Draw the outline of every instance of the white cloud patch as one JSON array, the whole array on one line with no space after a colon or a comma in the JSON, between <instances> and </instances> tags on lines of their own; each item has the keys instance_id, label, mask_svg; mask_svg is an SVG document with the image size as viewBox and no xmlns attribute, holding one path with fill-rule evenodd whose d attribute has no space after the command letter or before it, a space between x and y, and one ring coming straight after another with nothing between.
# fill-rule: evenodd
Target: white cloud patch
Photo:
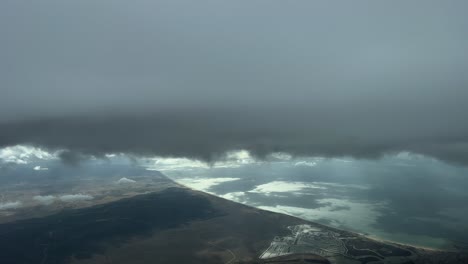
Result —
<instances>
[{"instance_id":1,"label":"white cloud patch","mask_svg":"<svg viewBox=\"0 0 468 264\"><path fill-rule=\"evenodd\" d=\"M22 202L18 201L14 201L16 202L10 202L0 203L0 210L8 210L21 208L23 206Z\"/></svg>"},{"instance_id":2,"label":"white cloud patch","mask_svg":"<svg viewBox=\"0 0 468 264\"><path fill-rule=\"evenodd\" d=\"M117 181L118 184L131 184L136 182L135 180L129 179L125 177L122 178Z\"/></svg>"},{"instance_id":3,"label":"white cloud patch","mask_svg":"<svg viewBox=\"0 0 468 264\"><path fill-rule=\"evenodd\" d=\"M83 194L68 194L70 195L65 195L59 196L59 200L63 202L74 202L91 200L95 197L89 195Z\"/></svg>"},{"instance_id":4,"label":"white cloud patch","mask_svg":"<svg viewBox=\"0 0 468 264\"><path fill-rule=\"evenodd\" d=\"M7 147L0 149L0 159L4 161L4 162L20 164L26 164L35 159L44 160L57 159L57 155L54 153L50 153L39 148L21 145Z\"/></svg>"},{"instance_id":5,"label":"white cloud patch","mask_svg":"<svg viewBox=\"0 0 468 264\"><path fill-rule=\"evenodd\" d=\"M324 182L297 182L277 181L273 181L268 183L256 186L253 190L247 191L253 193L261 193L269 195L273 193L290 193L292 192L297 194L301 194L306 190L312 190L316 189L325 190L331 188L344 188L363 189L368 189L369 187L364 185L348 184L343 184Z\"/></svg>"},{"instance_id":6,"label":"white cloud patch","mask_svg":"<svg viewBox=\"0 0 468 264\"><path fill-rule=\"evenodd\" d=\"M33 197L34 198L32 199L40 204L45 205L49 205L55 202L57 198L54 196L50 195L40 196L42 195L38 195Z\"/></svg>"},{"instance_id":7,"label":"white cloud patch","mask_svg":"<svg viewBox=\"0 0 468 264\"><path fill-rule=\"evenodd\" d=\"M297 192L306 189L327 189L326 187L311 183L299 182L274 181L268 183L256 186L254 190L252 190L248 192L257 193L262 193L267 194L279 192Z\"/></svg>"},{"instance_id":8,"label":"white cloud patch","mask_svg":"<svg viewBox=\"0 0 468 264\"><path fill-rule=\"evenodd\" d=\"M233 192L222 195L219 195L220 197L233 201L240 203L243 203L245 200L245 192Z\"/></svg>"},{"instance_id":9,"label":"white cloud patch","mask_svg":"<svg viewBox=\"0 0 468 264\"><path fill-rule=\"evenodd\" d=\"M196 160L185 158L169 158L158 157L145 160L149 163L147 170L151 170L166 171L188 170L202 168L208 169L210 167L206 163Z\"/></svg>"},{"instance_id":10,"label":"white cloud patch","mask_svg":"<svg viewBox=\"0 0 468 264\"><path fill-rule=\"evenodd\" d=\"M48 168L39 166L36 166L32 169L36 171L41 171L48 170Z\"/></svg>"},{"instance_id":11,"label":"white cloud patch","mask_svg":"<svg viewBox=\"0 0 468 264\"><path fill-rule=\"evenodd\" d=\"M300 161L298 162L297 162L293 165L296 166L304 166L313 167L317 165L317 162L313 161Z\"/></svg>"},{"instance_id":12,"label":"white cloud patch","mask_svg":"<svg viewBox=\"0 0 468 264\"><path fill-rule=\"evenodd\" d=\"M176 179L175 181L181 184L196 190L204 191L208 191L211 187L221 184L221 183L233 181L240 180L240 178L195 178L197 179L189 178L184 178L180 179Z\"/></svg>"}]
</instances>

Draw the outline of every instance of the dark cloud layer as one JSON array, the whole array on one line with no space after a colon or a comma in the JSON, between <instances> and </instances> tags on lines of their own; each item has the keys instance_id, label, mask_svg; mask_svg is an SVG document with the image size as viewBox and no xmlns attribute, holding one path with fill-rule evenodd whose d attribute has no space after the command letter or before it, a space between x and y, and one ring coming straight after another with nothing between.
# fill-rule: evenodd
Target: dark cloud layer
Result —
<instances>
[{"instance_id":1,"label":"dark cloud layer","mask_svg":"<svg viewBox=\"0 0 468 264\"><path fill-rule=\"evenodd\" d=\"M57 119L17 122L0 125L0 145L5 146L13 144L31 144L57 149L67 149L84 154L102 156L106 153L122 152L143 155L181 156L212 160L221 157L226 150L246 149L261 157L272 152L288 152L296 155L341 156L348 155L360 158L377 158L384 153L395 153L401 151L411 151L458 163L468 163L468 150L466 146L467 138L462 135L453 135L443 132L438 126L430 130L424 130L425 124L418 128L408 128L394 120L388 119L372 122L372 126L366 126L357 120L351 125L340 122L328 123L320 117L301 117L298 122L295 116L267 115L256 118L249 112L229 113L214 113L215 109L206 115L189 113L179 115L168 113L130 117L69 117L62 119ZM80 153L64 152L61 157L73 164L84 157Z\"/></svg>"},{"instance_id":2,"label":"dark cloud layer","mask_svg":"<svg viewBox=\"0 0 468 264\"><path fill-rule=\"evenodd\" d=\"M39 2L5 1L0 2L0 33L3 37L0 52L0 146L28 143L53 148L65 148L75 152L98 155L108 152L194 157L210 160L228 150L245 148L260 156L273 151L285 151L299 155L349 156L373 158L388 152L411 151L462 164L468 164L468 125L466 121L468 90L468 20L464 11L468 8L466 1L394 1L383 3L360 1L333 3L267 1L222 3L218 1L61 1L48 0Z\"/></svg>"}]
</instances>

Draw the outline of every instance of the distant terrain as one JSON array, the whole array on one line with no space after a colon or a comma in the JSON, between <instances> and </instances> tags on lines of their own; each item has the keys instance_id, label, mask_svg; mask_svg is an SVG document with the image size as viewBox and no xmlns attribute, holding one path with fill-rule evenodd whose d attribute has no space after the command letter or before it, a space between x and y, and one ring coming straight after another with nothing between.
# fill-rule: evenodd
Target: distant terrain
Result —
<instances>
[{"instance_id":1,"label":"distant terrain","mask_svg":"<svg viewBox=\"0 0 468 264\"><path fill-rule=\"evenodd\" d=\"M0 228L0 263L5 264L29 263L52 264L72 263L76 264L117 263L145 264L150 263L341 263L467 263L468 255L462 252L443 252L375 241L353 233L317 224L286 215L260 210L180 186L161 176L152 178L152 184L141 184L145 181L140 179L140 185L132 187L132 194L125 194L118 188L85 205L56 207L55 211L37 206L29 208L36 217L28 219L24 213L4 218Z\"/></svg>"}]
</instances>

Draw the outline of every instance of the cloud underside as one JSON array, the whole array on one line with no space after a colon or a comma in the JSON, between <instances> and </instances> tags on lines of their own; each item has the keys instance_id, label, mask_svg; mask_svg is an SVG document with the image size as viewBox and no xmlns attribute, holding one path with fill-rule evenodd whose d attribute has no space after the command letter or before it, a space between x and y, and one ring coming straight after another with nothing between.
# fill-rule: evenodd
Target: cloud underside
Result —
<instances>
[{"instance_id":1,"label":"cloud underside","mask_svg":"<svg viewBox=\"0 0 468 264\"><path fill-rule=\"evenodd\" d=\"M122 152L143 155L177 156L213 160L234 149L246 149L259 156L279 151L308 156L352 156L358 158L376 158L386 153L409 151L468 165L468 122L466 122L468 88L468 37L467 2L448 3L438 1L395 1L369 4L366 0L347 3L320 3L313 1L253 3L208 1L136 1L130 5L126 1L114 0L110 9L109 2L44 0L31 6L20 1L0 1L0 31L4 40L0 50L0 146L27 144L70 150L61 154L62 159L72 164L79 162L83 154L100 155L111 152Z\"/></svg>"},{"instance_id":2,"label":"cloud underside","mask_svg":"<svg viewBox=\"0 0 468 264\"><path fill-rule=\"evenodd\" d=\"M4 124L0 124L0 147L21 144L27 144L53 149L66 149L71 151L60 155L65 162L75 163L85 155L103 156L107 153L126 153L138 155L149 155L187 157L210 161L222 158L226 151L244 149L259 157L263 157L271 152L284 152L300 156L321 156L330 157L347 156L374 159L384 154L405 151L431 156L442 160L462 164L468 164L468 139L465 135L445 132L442 125L432 122L432 124L421 122L417 125L407 126L398 120L382 120L374 122L364 122L357 120L342 122L332 122L324 118L286 117L275 113L264 117L249 117L249 113L216 115L211 112L205 116L192 114L180 115L169 113L132 117L80 117L26 121ZM453 130L458 133L464 129Z\"/></svg>"}]
</instances>

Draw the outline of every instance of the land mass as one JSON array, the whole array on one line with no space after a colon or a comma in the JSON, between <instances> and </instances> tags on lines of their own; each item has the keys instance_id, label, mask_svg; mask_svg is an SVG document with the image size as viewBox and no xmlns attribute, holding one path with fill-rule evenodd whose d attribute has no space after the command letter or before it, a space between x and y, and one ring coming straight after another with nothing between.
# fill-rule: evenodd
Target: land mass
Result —
<instances>
[{"instance_id":1,"label":"land mass","mask_svg":"<svg viewBox=\"0 0 468 264\"><path fill-rule=\"evenodd\" d=\"M65 263L84 264L106 263L119 264L127 263L136 264L161 263L224 263L228 264L241 263L363 263L468 263L468 255L463 251L453 252L431 250L373 240L354 233L337 229L289 216L257 209L183 187L159 176L157 188L151 187L151 192L144 191L144 186L128 195L123 195L120 191L114 190L114 197L110 194L91 205L61 208L58 211L36 212L34 218L27 218L24 213L13 219L4 220L0 226L0 263L5 264L29 263L52 264L61 264ZM117 194L122 196L119 200ZM34 207L38 211L42 209Z\"/></svg>"}]
</instances>

